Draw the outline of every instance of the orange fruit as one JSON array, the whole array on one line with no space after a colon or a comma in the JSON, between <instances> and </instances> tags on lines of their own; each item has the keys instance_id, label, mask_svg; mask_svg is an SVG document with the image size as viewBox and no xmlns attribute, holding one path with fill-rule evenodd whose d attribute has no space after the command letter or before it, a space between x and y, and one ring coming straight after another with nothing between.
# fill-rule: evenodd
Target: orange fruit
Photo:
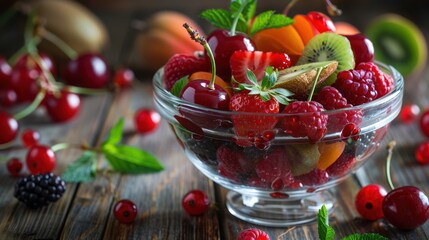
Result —
<instances>
[{"instance_id":1,"label":"orange fruit","mask_svg":"<svg viewBox=\"0 0 429 240\"><path fill-rule=\"evenodd\" d=\"M269 52L278 52L285 53L289 55L301 55L304 49L304 44L300 36L295 28L291 25L283 27L267 29L256 33L252 38L252 41L255 43L257 50Z\"/></svg>"},{"instance_id":2,"label":"orange fruit","mask_svg":"<svg viewBox=\"0 0 429 240\"><path fill-rule=\"evenodd\" d=\"M319 161L318 159L317 167L322 170L325 170L335 162L340 156L343 152L345 147L345 142L341 141L338 141L340 142L328 143L322 142L318 144L318 148L320 153Z\"/></svg>"},{"instance_id":3,"label":"orange fruit","mask_svg":"<svg viewBox=\"0 0 429 240\"><path fill-rule=\"evenodd\" d=\"M304 45L306 45L309 40L314 36L319 33L312 23L307 19L305 15L297 14L299 15L295 15L293 19L294 19L293 27L296 29L302 40Z\"/></svg>"}]
</instances>

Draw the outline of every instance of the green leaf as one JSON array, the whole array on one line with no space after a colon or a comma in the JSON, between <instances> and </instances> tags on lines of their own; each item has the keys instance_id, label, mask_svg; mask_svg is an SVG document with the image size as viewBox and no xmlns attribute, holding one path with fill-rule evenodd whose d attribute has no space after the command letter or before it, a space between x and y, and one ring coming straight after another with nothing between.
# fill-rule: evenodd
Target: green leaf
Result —
<instances>
[{"instance_id":1,"label":"green leaf","mask_svg":"<svg viewBox=\"0 0 429 240\"><path fill-rule=\"evenodd\" d=\"M149 173L158 172L164 169L163 165L151 154L139 148L131 146L123 145L118 145L106 144L102 146L102 153L104 154L110 165L113 169L119 172L126 173Z\"/></svg>"},{"instance_id":2,"label":"green leaf","mask_svg":"<svg viewBox=\"0 0 429 240\"><path fill-rule=\"evenodd\" d=\"M269 101L271 98L270 94L267 92L260 92L260 96L263 101Z\"/></svg>"},{"instance_id":3,"label":"green leaf","mask_svg":"<svg viewBox=\"0 0 429 240\"><path fill-rule=\"evenodd\" d=\"M202 18L208 21L213 25L216 27L229 30L232 26L232 21L231 14L228 10L222 9L210 9L203 11L200 15Z\"/></svg>"},{"instance_id":4,"label":"green leaf","mask_svg":"<svg viewBox=\"0 0 429 240\"><path fill-rule=\"evenodd\" d=\"M327 209L325 205L322 205L322 206L318 213L318 232L320 240L334 240L335 233L334 229L330 226L329 225L328 213Z\"/></svg>"},{"instance_id":5,"label":"green leaf","mask_svg":"<svg viewBox=\"0 0 429 240\"><path fill-rule=\"evenodd\" d=\"M353 234L348 236L344 238L341 239L343 240L385 240L389 239L381 235L374 233L366 233L364 234Z\"/></svg>"},{"instance_id":6,"label":"green leaf","mask_svg":"<svg viewBox=\"0 0 429 240\"><path fill-rule=\"evenodd\" d=\"M82 155L76 160L72 163L68 165L62 176L62 179L67 182L89 182L94 180L96 175L96 153L92 151L84 151Z\"/></svg>"},{"instance_id":7,"label":"green leaf","mask_svg":"<svg viewBox=\"0 0 429 240\"><path fill-rule=\"evenodd\" d=\"M255 19L250 30L250 35L252 36L258 32L267 29L274 28L278 28L282 27L287 26L294 23L294 20L282 14L276 14L275 15L273 11L267 11L260 13Z\"/></svg>"},{"instance_id":8,"label":"green leaf","mask_svg":"<svg viewBox=\"0 0 429 240\"><path fill-rule=\"evenodd\" d=\"M254 85L258 85L258 81L255 74L249 69L246 70L246 75L249 81Z\"/></svg>"},{"instance_id":9,"label":"green leaf","mask_svg":"<svg viewBox=\"0 0 429 240\"><path fill-rule=\"evenodd\" d=\"M123 117L121 117L110 131L107 140L102 144L118 144L122 140L122 136L124 121Z\"/></svg>"},{"instance_id":10,"label":"green leaf","mask_svg":"<svg viewBox=\"0 0 429 240\"><path fill-rule=\"evenodd\" d=\"M181 78L177 81L175 83L171 89L170 90L170 91L174 96L179 97L182 90L187 83L188 81L188 75Z\"/></svg>"}]
</instances>

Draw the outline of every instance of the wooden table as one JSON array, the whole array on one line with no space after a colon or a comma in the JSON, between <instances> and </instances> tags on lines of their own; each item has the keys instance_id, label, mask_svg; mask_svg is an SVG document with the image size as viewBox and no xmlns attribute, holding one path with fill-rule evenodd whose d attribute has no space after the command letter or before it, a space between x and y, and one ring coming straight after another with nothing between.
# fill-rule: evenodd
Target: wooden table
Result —
<instances>
[{"instance_id":1,"label":"wooden table","mask_svg":"<svg viewBox=\"0 0 429 240\"><path fill-rule=\"evenodd\" d=\"M52 124L40 110L21 121L21 129L34 128L42 133L42 144L52 144L60 142L75 143L79 144L84 142L92 146L97 146L105 139L108 131L122 115L125 119L125 132L124 143L142 148L152 153L166 166L165 170L159 173L143 175L112 174L107 177L98 176L93 183L67 184L67 192L58 202L37 210L28 209L13 197L14 185L17 179L8 174L3 161L0 166L0 240L23 239L196 239L235 239L241 230L255 226L237 219L227 211L224 202L226 190L209 180L193 167L186 158L165 120L154 133L146 135L136 135L132 120L134 111L141 107L153 107L151 79L152 74L140 74L132 88L115 94L84 97L82 109L78 117L64 124ZM384 146L387 141L395 139L397 143L394 153L392 169L395 186L414 185L429 193L429 167L418 165L413 154L418 144L425 139L421 134L416 124L407 125L397 122L393 122L383 146L357 174L351 176L338 186L335 192L337 203L334 211L330 218L330 224L334 227L338 238L354 233L377 232L391 239L429 239L429 222L414 230L405 232L396 230L383 220L372 222L361 220L354 207L354 198L360 187L369 183L377 183L387 187L384 174L384 167L386 152ZM127 61L133 37L123 25L130 22L132 17L124 13L113 14L99 14L111 31L111 46L105 54L114 65ZM198 188L205 191L217 209L200 217L190 217L182 210L181 201L184 194L190 190ZM270 234L271 239L318 239L317 222L305 225L286 228L272 228L256 226ZM132 225L119 224L113 217L112 208L116 201L115 197L132 199L138 207L138 217ZM58 152L58 164L54 173L61 174L67 165L76 159L81 152L77 150L65 150ZM425 97L427 77L421 77L419 94L406 97L405 101L417 101L422 104L427 104ZM7 158L15 156L24 159L25 149L14 149L0 152L0 156Z\"/></svg>"}]
</instances>

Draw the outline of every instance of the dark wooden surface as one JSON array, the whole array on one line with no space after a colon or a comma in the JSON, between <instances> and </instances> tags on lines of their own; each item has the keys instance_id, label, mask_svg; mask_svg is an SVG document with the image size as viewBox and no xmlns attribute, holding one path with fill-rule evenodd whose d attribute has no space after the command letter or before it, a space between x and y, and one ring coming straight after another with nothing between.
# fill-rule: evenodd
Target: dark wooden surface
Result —
<instances>
[{"instance_id":1,"label":"dark wooden surface","mask_svg":"<svg viewBox=\"0 0 429 240\"><path fill-rule=\"evenodd\" d=\"M17 179L10 176L7 172L4 160L0 165L0 240L19 239L196 239L235 239L241 230L255 226L237 219L227 212L224 202L226 190L209 180L196 170L187 159L165 121L155 133L147 135L139 135L135 133L132 121L134 111L139 107L153 107L151 80L152 73L145 72L138 75L133 88L114 95L88 96L83 99L83 107L78 117L72 121L64 124L52 124L42 112L36 112L22 122L22 129L31 127L41 131L43 138L41 143L50 144L59 142L76 143L85 142L92 146L98 145L105 139L107 131L121 116L125 116L125 143L143 148L154 154L167 168L161 173L142 175L129 175L113 174L106 178L99 176L93 183L67 184L68 190L59 202L38 210L29 210L13 198L13 187ZM395 186L412 185L420 187L424 192L429 193L429 166L418 165L415 160L414 152L418 144L425 139L421 134L416 124L405 125L395 121L392 124L383 146L357 174L351 176L338 186L335 192L337 203L330 220L339 238L352 233L377 232L391 239L429 239L429 222L414 230L405 232L396 230L383 220L372 222L361 220L354 207L354 198L360 187L369 183L376 183L387 187L384 174L384 164L386 153L384 146L387 141L396 140L398 145L394 150L392 170ZM114 12L112 7L103 8L96 12L109 29L110 47L104 52L113 65L131 64L133 43L136 32L129 26L132 19L145 17L150 11L145 9L134 12L126 10L138 6L144 6L146 1L140 1L141 5L131 4L128 8L116 6L119 10ZM186 192L196 188L207 192L211 201L216 204L217 209L201 217L190 217L181 209L181 199ZM311 223L306 225L287 228L269 228L257 226L268 233L272 239L318 239L317 224ZM136 203L139 212L137 220L131 225L120 224L113 219L112 207L118 197L131 199ZM416 101L423 106L428 105L427 90L429 71L425 70L421 77L406 84L409 97L404 98L405 102ZM67 165L79 156L79 150L65 150L59 152L56 173L61 174ZM0 152L2 159L16 156L24 159L25 150L15 149ZM89 7L94 7L97 1L88 1ZM159 7L171 6L161 1ZM419 84L419 90L415 88Z\"/></svg>"}]
</instances>

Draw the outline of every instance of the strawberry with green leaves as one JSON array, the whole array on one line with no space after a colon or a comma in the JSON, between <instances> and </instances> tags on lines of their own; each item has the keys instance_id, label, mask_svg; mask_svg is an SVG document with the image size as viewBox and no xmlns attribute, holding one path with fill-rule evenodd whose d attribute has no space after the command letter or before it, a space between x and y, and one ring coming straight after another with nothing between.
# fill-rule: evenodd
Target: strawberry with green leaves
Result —
<instances>
[{"instance_id":1,"label":"strawberry with green leaves","mask_svg":"<svg viewBox=\"0 0 429 240\"><path fill-rule=\"evenodd\" d=\"M273 129L278 121L276 116L265 114L274 114L279 112L280 104L288 104L292 93L285 89L279 88L272 88L277 80L278 72L273 70L273 67L268 67L265 72L260 85L253 71L247 70L247 77L251 84L239 84L237 90L239 91L232 96L229 104L229 111L240 112L232 116L232 121L234 126L234 130L237 137L236 142L238 145L245 146L250 146L254 145L258 148L257 140L260 139L268 141L272 139L264 139L265 133Z\"/></svg>"},{"instance_id":2,"label":"strawberry with green leaves","mask_svg":"<svg viewBox=\"0 0 429 240\"><path fill-rule=\"evenodd\" d=\"M217 70L218 74L223 80L227 81L231 78L230 59L233 53L238 50L249 51L255 51L255 45L250 38L255 33L265 29L282 27L292 24L293 20L282 14L276 14L272 11L264 12L255 17L254 16L256 8L256 0L232 0L230 6L230 10L222 9L209 9L202 12L201 17L207 20L219 29L212 32L207 39L209 45L213 52L215 60L217 64Z\"/></svg>"}]
</instances>

